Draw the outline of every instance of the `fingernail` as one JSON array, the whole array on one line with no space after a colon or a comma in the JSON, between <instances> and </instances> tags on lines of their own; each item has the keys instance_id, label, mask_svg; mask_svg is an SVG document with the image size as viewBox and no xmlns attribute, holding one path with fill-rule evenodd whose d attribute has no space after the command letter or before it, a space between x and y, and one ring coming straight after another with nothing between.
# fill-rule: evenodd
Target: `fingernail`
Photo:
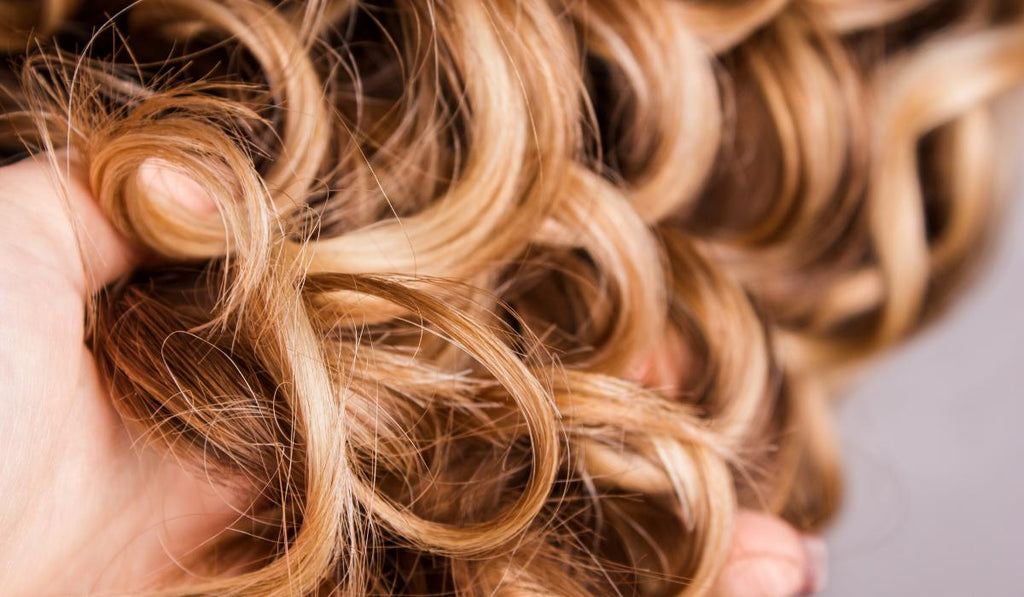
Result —
<instances>
[{"instance_id":1,"label":"fingernail","mask_svg":"<svg viewBox=\"0 0 1024 597\"><path fill-rule=\"evenodd\" d=\"M138 171L139 180L146 189L162 201L173 202L181 205L193 213L206 215L217 211L216 205L202 186L189 176L173 165L161 159L149 158L140 165Z\"/></svg>"},{"instance_id":2,"label":"fingernail","mask_svg":"<svg viewBox=\"0 0 1024 597\"><path fill-rule=\"evenodd\" d=\"M804 595L813 595L823 590L827 584L828 576L828 551L826 543L821 538L810 536L802 536L802 541L806 556L807 568L807 577Z\"/></svg>"}]
</instances>

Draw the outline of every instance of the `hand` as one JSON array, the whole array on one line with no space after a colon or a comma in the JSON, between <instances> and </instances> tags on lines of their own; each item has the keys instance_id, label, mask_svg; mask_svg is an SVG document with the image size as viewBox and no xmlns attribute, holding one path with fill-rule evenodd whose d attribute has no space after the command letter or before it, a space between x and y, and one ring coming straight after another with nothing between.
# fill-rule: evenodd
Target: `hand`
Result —
<instances>
[{"instance_id":1,"label":"hand","mask_svg":"<svg viewBox=\"0 0 1024 597\"><path fill-rule=\"evenodd\" d=\"M802 534L779 518L749 510L741 510L736 517L732 546L728 560L712 593L718 597L790 597L815 593L823 589L827 575L827 551L824 542L819 538ZM651 359L636 364L633 377L649 386L672 394L678 391L681 381L686 375L687 349L681 337L670 332Z\"/></svg>"},{"instance_id":2,"label":"hand","mask_svg":"<svg viewBox=\"0 0 1024 597\"><path fill-rule=\"evenodd\" d=\"M736 518L732 548L728 561L716 585L715 594L721 597L789 597L812 594L824 588L827 572L827 556L825 544L821 539L801 534L779 518L747 510L741 510Z\"/></svg>"},{"instance_id":3,"label":"hand","mask_svg":"<svg viewBox=\"0 0 1024 597\"><path fill-rule=\"evenodd\" d=\"M64 152L51 157L61 170L70 165L66 205L47 155L0 168L0 381L0 496L0 521L0 594L14 596L137 590L163 572L173 570L175 560L228 527L238 514L225 492L182 468L174 460L142 445L127 432L83 342L84 307L91 293L129 271L144 255L115 232L92 199L82 173ZM81 257L71 218L77 221L82 234Z\"/></svg>"},{"instance_id":4,"label":"hand","mask_svg":"<svg viewBox=\"0 0 1024 597\"><path fill-rule=\"evenodd\" d=\"M69 173L66 205L49 161L43 156L0 168L0 371L4 383L0 399L0 496L0 523L0 594L17 596L71 593L135 592L174 567L181 556L224 531L239 515L239 499L135 440L118 417L92 357L84 345L84 306L90 294L127 272L145 256L120 236L98 210L79 167L63 153L52 156L57 165ZM819 590L824 578L824 544L804 536L774 517L743 510L737 518L731 557L715 590L723 597L783 597ZM180 188L185 208L198 209L194 189L173 174L156 173L157 192ZM668 365L660 361L651 370L663 375ZM79 248L72 221L76 221L83 237Z\"/></svg>"}]
</instances>

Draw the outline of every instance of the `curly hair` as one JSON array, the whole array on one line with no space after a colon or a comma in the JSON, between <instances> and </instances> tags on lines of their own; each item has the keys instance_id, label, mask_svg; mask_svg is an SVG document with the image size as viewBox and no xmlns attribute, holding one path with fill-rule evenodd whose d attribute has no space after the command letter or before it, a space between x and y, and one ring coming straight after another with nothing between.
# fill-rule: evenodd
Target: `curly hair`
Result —
<instances>
[{"instance_id":1,"label":"curly hair","mask_svg":"<svg viewBox=\"0 0 1024 597\"><path fill-rule=\"evenodd\" d=\"M801 530L819 529L838 509L842 484L828 406L862 364L935 319L974 267L997 211L990 99L1024 78L1024 8L1018 0L142 0L0 2L0 48L10 59L0 70L0 152L8 158L67 146L86 167L94 196L120 231L159 257L97 295L87 314L88 336L120 414L163 450L252 497L230 530L180 563L190 576L169 575L152 588L164 594L268 595L377 594L701 595L707 593L725 559L734 512L742 505L778 514ZM214 209L187 210L141 183L155 163L179 170L213 201ZM649 368L658 359L670 361L671 383L650 383Z\"/></svg>"}]
</instances>

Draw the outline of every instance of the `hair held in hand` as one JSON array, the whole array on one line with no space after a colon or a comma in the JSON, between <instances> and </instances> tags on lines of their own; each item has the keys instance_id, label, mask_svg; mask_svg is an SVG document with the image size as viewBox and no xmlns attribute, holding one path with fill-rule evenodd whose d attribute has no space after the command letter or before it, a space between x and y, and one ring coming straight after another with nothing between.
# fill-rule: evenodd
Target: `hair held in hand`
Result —
<instances>
[{"instance_id":1,"label":"hair held in hand","mask_svg":"<svg viewBox=\"0 0 1024 597\"><path fill-rule=\"evenodd\" d=\"M88 314L88 337L120 414L161 450L251 496L231 530L180 562L189 582L171 575L153 589L172 594L263 595L453 594L484 595L706 595L724 562L737 507L775 512L802 530L817 530L835 513L842 491L828 403L866 360L932 321L971 270L998 207L992 169L997 157L989 101L1024 78L1024 14L1013 0L323 0L272 2L259 0L1 1L0 148L7 157L66 147L86 169L94 196L116 227L155 257L98 295ZM155 164L182 172L213 202L194 210L143 181Z\"/></svg>"}]
</instances>

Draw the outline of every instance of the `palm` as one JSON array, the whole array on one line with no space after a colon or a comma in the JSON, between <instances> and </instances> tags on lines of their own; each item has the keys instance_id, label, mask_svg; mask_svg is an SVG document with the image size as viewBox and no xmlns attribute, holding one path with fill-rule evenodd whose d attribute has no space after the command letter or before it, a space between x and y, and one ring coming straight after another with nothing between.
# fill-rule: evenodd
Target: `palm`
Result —
<instances>
[{"instance_id":1,"label":"palm","mask_svg":"<svg viewBox=\"0 0 1024 597\"><path fill-rule=\"evenodd\" d=\"M133 594L159 574L172 568L181 556L227 528L245 505L247 496L232 496L133 440L119 418L84 341L84 306L90 293L130 270L134 253L98 211L80 174L72 168L67 209L51 181L49 165L40 159L0 168L0 497L0 596L102 593ZM723 576L722 593L729 595L787 595L803 586L804 551L795 532L777 519L745 511L737 520L732 565ZM80 253L68 214L72 212L84 235ZM640 368L656 378L664 373L664 363ZM791 590L764 591L768 584Z\"/></svg>"},{"instance_id":2,"label":"palm","mask_svg":"<svg viewBox=\"0 0 1024 597\"><path fill-rule=\"evenodd\" d=\"M169 460L134 444L121 421L84 342L84 303L92 290L128 270L132 252L99 213L79 175L73 175L68 194L70 206L83 231L82 252L91 276L85 273L68 213L49 175L49 166L38 159L0 168L0 378L3 382L0 404L0 494L6 497L0 516L0 594L37 594L43 590L57 592L110 585L134 574L141 561L158 565L167 558L163 545L176 542L195 543L181 538L202 526L201 540L208 537L209 490ZM60 563L61 576L52 576L51 563ZM216 518L225 524L223 503Z\"/></svg>"}]
</instances>

